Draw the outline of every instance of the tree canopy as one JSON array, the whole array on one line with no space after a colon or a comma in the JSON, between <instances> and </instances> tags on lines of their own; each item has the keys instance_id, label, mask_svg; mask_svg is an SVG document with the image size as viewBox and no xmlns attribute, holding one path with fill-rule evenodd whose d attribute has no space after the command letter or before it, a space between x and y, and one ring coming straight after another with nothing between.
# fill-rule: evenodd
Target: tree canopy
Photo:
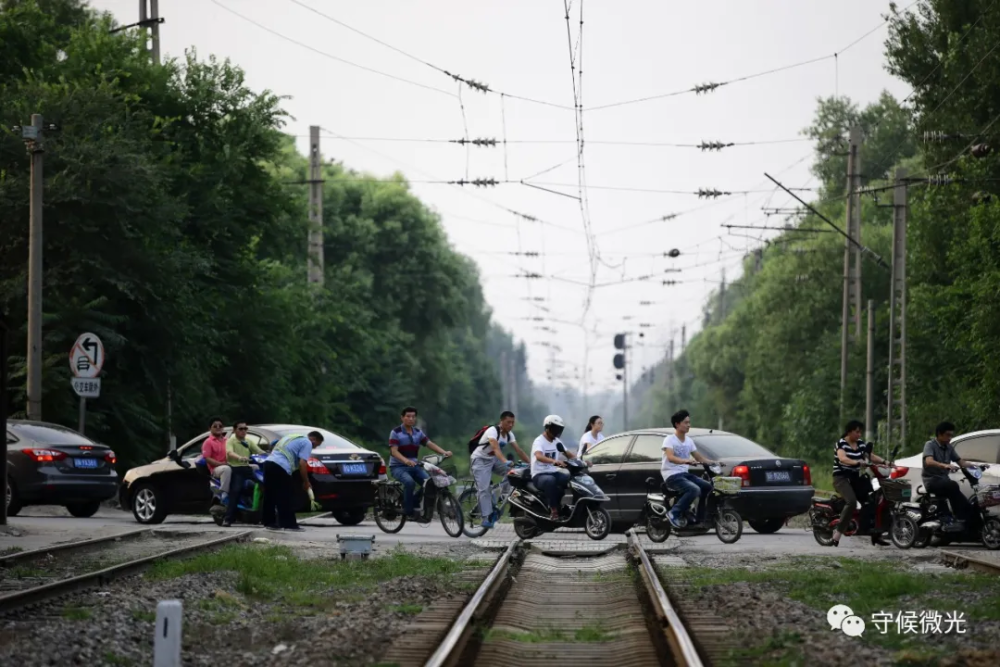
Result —
<instances>
[{"instance_id":1,"label":"tree canopy","mask_svg":"<svg viewBox=\"0 0 1000 667\"><path fill-rule=\"evenodd\" d=\"M307 193L297 182L307 178L307 162L282 131L286 117L277 94L250 90L239 67L189 51L184 58L154 66L135 31L111 32L113 21L76 0L0 0L0 241L0 301L12 330L10 403L14 416L24 416L30 162L20 135L8 129L39 113L58 129L45 134L43 419L74 426L77 407L66 356L75 337L86 330L101 336L107 350L101 398L88 401L87 434L114 446L125 466L164 453L170 429L183 441L205 430L213 414L247 421L316 424L372 444L383 441L405 405L414 404L437 437L466 436L502 410L498 360L501 350L515 356L522 406L534 412L523 349L492 323L474 263L450 247L437 215L416 198L400 175L388 183L337 164L324 165L325 287L308 286L306 281Z\"/></svg>"}]
</instances>

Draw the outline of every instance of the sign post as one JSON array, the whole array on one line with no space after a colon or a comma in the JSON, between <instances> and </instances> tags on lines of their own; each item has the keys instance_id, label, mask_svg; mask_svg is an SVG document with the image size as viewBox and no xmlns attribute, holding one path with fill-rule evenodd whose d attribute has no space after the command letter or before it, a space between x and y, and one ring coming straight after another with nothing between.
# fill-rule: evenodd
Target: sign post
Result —
<instances>
[{"instance_id":1,"label":"sign post","mask_svg":"<svg viewBox=\"0 0 1000 667\"><path fill-rule=\"evenodd\" d=\"M100 397L101 381L99 376L105 361L105 353L103 345L99 337L91 333L84 333L78 337L70 352L70 362L71 370L74 376L70 381L76 394L80 397L79 412L79 433L84 434L87 398L96 398Z\"/></svg>"}]
</instances>

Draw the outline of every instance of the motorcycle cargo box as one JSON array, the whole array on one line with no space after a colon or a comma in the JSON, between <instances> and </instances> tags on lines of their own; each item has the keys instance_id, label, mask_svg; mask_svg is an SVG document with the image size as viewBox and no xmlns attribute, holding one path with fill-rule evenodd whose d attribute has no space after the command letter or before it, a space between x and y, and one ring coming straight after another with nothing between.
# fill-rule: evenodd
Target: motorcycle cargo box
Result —
<instances>
[{"instance_id":1,"label":"motorcycle cargo box","mask_svg":"<svg viewBox=\"0 0 1000 667\"><path fill-rule=\"evenodd\" d=\"M988 485L980 487L977 491L977 499L981 506L985 508L1000 506L1000 485Z\"/></svg>"},{"instance_id":2,"label":"motorcycle cargo box","mask_svg":"<svg viewBox=\"0 0 1000 667\"><path fill-rule=\"evenodd\" d=\"M910 501L912 494L912 490L910 481L905 479L884 479L880 481L880 486L887 501L895 503L899 502Z\"/></svg>"},{"instance_id":3,"label":"motorcycle cargo box","mask_svg":"<svg viewBox=\"0 0 1000 667\"><path fill-rule=\"evenodd\" d=\"M720 476L712 479L715 490L723 494L732 495L738 494L740 490L742 482L742 478L738 477L726 477Z\"/></svg>"}]
</instances>

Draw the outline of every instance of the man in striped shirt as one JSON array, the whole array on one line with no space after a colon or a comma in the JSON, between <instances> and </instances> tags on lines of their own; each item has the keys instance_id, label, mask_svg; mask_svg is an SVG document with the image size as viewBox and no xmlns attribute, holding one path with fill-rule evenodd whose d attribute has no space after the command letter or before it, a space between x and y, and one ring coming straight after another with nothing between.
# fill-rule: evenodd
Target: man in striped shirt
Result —
<instances>
[{"instance_id":1,"label":"man in striped shirt","mask_svg":"<svg viewBox=\"0 0 1000 667\"><path fill-rule=\"evenodd\" d=\"M846 425L844 434L837 444L835 451L833 477L834 488L845 501L838 526L833 535L833 545L838 546L843 533L840 529L849 525L858 502L866 504L871 492L871 484L869 480L860 476L860 468L868 458L875 463L888 463L884 459L874 454L872 445L861 440L864 425L861 421L853 420ZM884 546L888 544L880 535L872 534L872 543Z\"/></svg>"}]
</instances>

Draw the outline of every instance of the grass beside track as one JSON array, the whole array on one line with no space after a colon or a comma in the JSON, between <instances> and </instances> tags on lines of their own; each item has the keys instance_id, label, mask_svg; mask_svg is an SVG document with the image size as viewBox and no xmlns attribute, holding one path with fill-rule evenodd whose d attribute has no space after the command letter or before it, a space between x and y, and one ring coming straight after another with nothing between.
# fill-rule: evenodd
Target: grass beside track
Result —
<instances>
[{"instance_id":1,"label":"grass beside track","mask_svg":"<svg viewBox=\"0 0 1000 667\"><path fill-rule=\"evenodd\" d=\"M937 573L913 570L904 562L863 561L846 558L802 557L757 571L741 569L683 568L684 578L694 585L724 587L739 582L768 586L788 597L815 609L821 624L826 625L826 613L834 604L845 604L866 622L867 627L860 641L893 650L898 664L917 665L935 665L961 645L966 637L974 636L974 624L984 622L1000 622L1000 582L996 576L977 573ZM808 642L797 628L775 634L754 646L746 646L734 653L733 657L749 659L767 657L767 664L807 664ZM919 615L924 610L940 612L943 617L950 612L964 612L965 634L950 634L951 642L941 642L941 634L920 634L918 621L918 633L897 633L896 614L912 611ZM884 635L872 622L874 613L891 613L893 617Z\"/></svg>"},{"instance_id":2,"label":"grass beside track","mask_svg":"<svg viewBox=\"0 0 1000 667\"><path fill-rule=\"evenodd\" d=\"M385 556L366 560L301 560L286 546L230 545L218 551L200 554L189 559L161 562L154 565L144 576L152 580L175 578L189 574L228 571L238 574L235 590L248 598L291 605L303 612L324 610L337 601L345 601L343 592L347 590L359 596L374 589L381 583L401 576L418 576L436 578L446 578L463 570L463 564L454 560L416 555L398 549Z\"/></svg>"}]
</instances>

